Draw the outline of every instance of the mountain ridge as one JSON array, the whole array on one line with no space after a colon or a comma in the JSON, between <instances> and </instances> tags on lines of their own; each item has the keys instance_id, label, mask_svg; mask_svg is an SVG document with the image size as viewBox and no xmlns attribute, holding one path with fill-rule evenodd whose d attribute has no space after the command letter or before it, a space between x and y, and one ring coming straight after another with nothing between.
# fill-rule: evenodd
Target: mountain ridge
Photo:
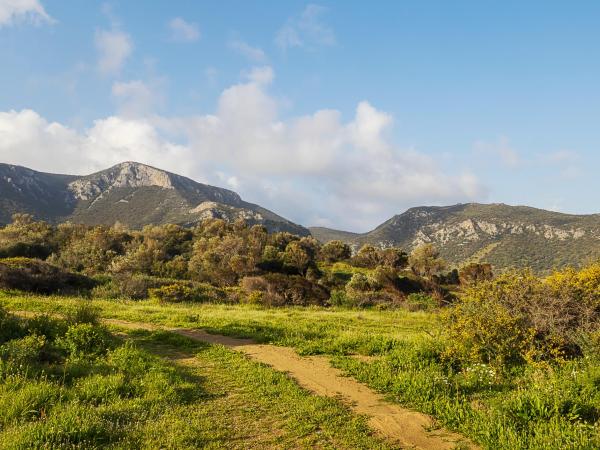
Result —
<instances>
[{"instance_id":1,"label":"mountain ridge","mask_svg":"<svg viewBox=\"0 0 600 450\"><path fill-rule=\"evenodd\" d=\"M510 267L531 267L539 271L547 271L555 267L570 265L579 266L590 260L600 258L600 214L579 215L554 212L522 205L514 206L498 203L488 204L466 203L446 206L426 206L410 208L401 214L395 215L367 233L353 233L320 227L308 227L312 235L322 241L337 239L350 243L355 249L364 244L370 244L382 247L397 246L409 251L424 243L432 243L438 247L443 257L454 267L469 262L489 262L502 271Z\"/></svg>"},{"instance_id":2,"label":"mountain ridge","mask_svg":"<svg viewBox=\"0 0 600 450\"><path fill-rule=\"evenodd\" d=\"M265 225L270 231L287 231L302 235L309 235L308 230L260 206L245 201L234 191L197 182L189 178L144 164L127 161L98 172L82 176L46 173L16 165L0 164L0 223L8 223L13 213L18 212L29 213L40 219L55 223L68 220L92 225L112 224L118 221L134 228L140 228L147 224L176 223L189 226L208 218L222 218L230 221L242 218L251 224L257 223Z\"/></svg>"}]
</instances>

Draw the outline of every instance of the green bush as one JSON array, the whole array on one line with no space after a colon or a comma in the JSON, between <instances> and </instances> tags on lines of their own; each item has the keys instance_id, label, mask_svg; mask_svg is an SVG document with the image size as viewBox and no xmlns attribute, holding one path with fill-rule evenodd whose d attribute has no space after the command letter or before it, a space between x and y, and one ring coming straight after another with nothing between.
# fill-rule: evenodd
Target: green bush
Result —
<instances>
[{"instance_id":1,"label":"green bush","mask_svg":"<svg viewBox=\"0 0 600 450\"><path fill-rule=\"evenodd\" d=\"M298 305L327 305L329 298L329 293L326 288L298 275L288 275L276 273L272 273L257 277L247 277L241 280L240 284L249 296L254 292L261 292L262 305L269 306Z\"/></svg>"},{"instance_id":2,"label":"green bush","mask_svg":"<svg viewBox=\"0 0 600 450\"><path fill-rule=\"evenodd\" d=\"M64 320L56 319L44 314L41 314L26 320L24 326L27 330L28 334L43 336L48 340L53 341L64 335L69 325Z\"/></svg>"},{"instance_id":3,"label":"green bush","mask_svg":"<svg viewBox=\"0 0 600 450\"><path fill-rule=\"evenodd\" d=\"M353 274L351 278L346 287L350 290L354 291L363 292L371 290L371 285L367 276L363 274L358 272L358 273Z\"/></svg>"},{"instance_id":4,"label":"green bush","mask_svg":"<svg viewBox=\"0 0 600 450\"><path fill-rule=\"evenodd\" d=\"M407 308L412 311L431 311L438 307L438 303L435 298L427 294L423 293L412 293L407 296L406 301Z\"/></svg>"},{"instance_id":5,"label":"green bush","mask_svg":"<svg viewBox=\"0 0 600 450\"><path fill-rule=\"evenodd\" d=\"M99 309L92 304L88 300L83 303L78 305L72 312L68 314L68 319L71 324L82 324L99 325L100 319Z\"/></svg>"},{"instance_id":6,"label":"green bush","mask_svg":"<svg viewBox=\"0 0 600 450\"><path fill-rule=\"evenodd\" d=\"M101 356L107 352L111 344L108 333L104 328L87 323L81 323L79 324L71 325L68 329L65 335L60 342L61 346L65 349L72 358L93 357Z\"/></svg>"},{"instance_id":7,"label":"green bush","mask_svg":"<svg viewBox=\"0 0 600 450\"><path fill-rule=\"evenodd\" d=\"M0 346L0 358L10 362L15 366L29 366L37 363L41 359L41 355L46 344L46 340L45 336L29 335L22 338L9 341Z\"/></svg>"},{"instance_id":8,"label":"green bush","mask_svg":"<svg viewBox=\"0 0 600 450\"><path fill-rule=\"evenodd\" d=\"M25 331L22 327L20 322L18 318L13 315L8 313L1 305L0 307L0 344L13 339L19 338L25 335Z\"/></svg>"},{"instance_id":9,"label":"green bush","mask_svg":"<svg viewBox=\"0 0 600 450\"><path fill-rule=\"evenodd\" d=\"M10 258L0 259L0 288L35 292L43 294L52 294L56 293L69 294L77 293L88 290L94 287L95 283L92 279L78 274L71 273L43 261L29 258L20 257L18 258Z\"/></svg>"},{"instance_id":10,"label":"green bush","mask_svg":"<svg viewBox=\"0 0 600 450\"><path fill-rule=\"evenodd\" d=\"M470 286L453 306L445 314L446 333L448 345L446 355L451 360L463 365L478 363L490 364L497 369L506 370L512 366L528 362L559 361L579 356L583 353L581 337L598 329L600 322L600 311L591 304L586 304L569 290L559 289L552 283L545 282L527 271L505 273L494 280L483 281Z\"/></svg>"},{"instance_id":11,"label":"green bush","mask_svg":"<svg viewBox=\"0 0 600 450\"><path fill-rule=\"evenodd\" d=\"M173 284L151 289L150 288L149 293L150 298L157 300L162 303L192 302L197 301L202 298L195 290L187 286L179 284Z\"/></svg>"}]
</instances>

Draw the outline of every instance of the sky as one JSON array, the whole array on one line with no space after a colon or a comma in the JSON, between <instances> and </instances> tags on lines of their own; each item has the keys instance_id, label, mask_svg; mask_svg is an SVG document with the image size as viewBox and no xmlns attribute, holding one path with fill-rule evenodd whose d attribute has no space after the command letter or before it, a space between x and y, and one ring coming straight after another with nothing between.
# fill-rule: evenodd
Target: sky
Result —
<instances>
[{"instance_id":1,"label":"sky","mask_svg":"<svg viewBox=\"0 0 600 450\"><path fill-rule=\"evenodd\" d=\"M245 200L257 203L303 225L366 231L410 207L475 201L521 204L570 213L600 213L600 2L594 1L344 1L186 1L0 0L0 161L55 173L88 174L124 161L138 161L238 192Z\"/></svg>"}]
</instances>

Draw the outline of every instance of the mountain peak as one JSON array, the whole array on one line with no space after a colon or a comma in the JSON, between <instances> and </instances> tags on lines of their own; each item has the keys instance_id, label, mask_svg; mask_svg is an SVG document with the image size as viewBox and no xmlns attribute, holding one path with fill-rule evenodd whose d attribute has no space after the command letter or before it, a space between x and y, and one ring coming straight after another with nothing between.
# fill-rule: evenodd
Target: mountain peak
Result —
<instances>
[{"instance_id":1,"label":"mountain peak","mask_svg":"<svg viewBox=\"0 0 600 450\"><path fill-rule=\"evenodd\" d=\"M32 171L25 168L14 169L10 166L0 166L0 223L7 223L14 212L28 212L40 219L56 222L65 220L89 224L112 224L117 221L138 229L146 225L170 223L192 225L208 218L220 218L231 221L242 218L251 224L263 224L269 231L287 231L303 235L309 235L308 229L295 224L260 206L244 202L237 193L227 189L200 183L188 178L135 161L124 161L109 168L86 176L74 176L58 175Z\"/></svg>"}]
</instances>

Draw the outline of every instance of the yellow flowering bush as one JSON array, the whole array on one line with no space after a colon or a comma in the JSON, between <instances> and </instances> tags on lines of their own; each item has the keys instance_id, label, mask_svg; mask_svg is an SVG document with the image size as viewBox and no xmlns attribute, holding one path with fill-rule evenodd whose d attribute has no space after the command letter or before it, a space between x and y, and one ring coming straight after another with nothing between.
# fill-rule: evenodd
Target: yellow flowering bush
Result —
<instances>
[{"instance_id":1,"label":"yellow flowering bush","mask_svg":"<svg viewBox=\"0 0 600 450\"><path fill-rule=\"evenodd\" d=\"M497 368L504 368L528 362L533 363L562 360L581 354L583 337L591 335L600 326L600 313L598 293L600 288L600 265L596 264L577 271L570 269L560 272L556 272L544 280L537 277L530 271L516 271L503 274L496 278L468 287L453 306L443 314L447 345L444 354L446 359L461 366L477 363L489 364Z\"/></svg>"}]
</instances>

